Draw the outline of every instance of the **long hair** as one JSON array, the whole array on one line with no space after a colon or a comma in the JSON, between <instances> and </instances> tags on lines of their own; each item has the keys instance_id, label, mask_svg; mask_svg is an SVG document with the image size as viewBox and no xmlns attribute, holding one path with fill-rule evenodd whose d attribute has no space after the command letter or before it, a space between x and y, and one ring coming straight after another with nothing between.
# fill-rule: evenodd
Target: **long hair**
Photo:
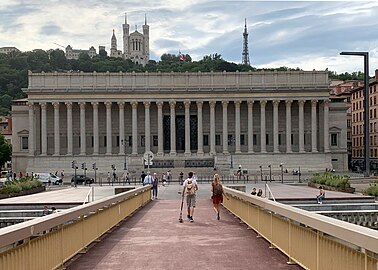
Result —
<instances>
[{"instance_id":1,"label":"long hair","mask_svg":"<svg viewBox=\"0 0 378 270\"><path fill-rule=\"evenodd\" d=\"M214 185L220 185L221 183L220 178L218 174L214 174L213 181Z\"/></svg>"}]
</instances>

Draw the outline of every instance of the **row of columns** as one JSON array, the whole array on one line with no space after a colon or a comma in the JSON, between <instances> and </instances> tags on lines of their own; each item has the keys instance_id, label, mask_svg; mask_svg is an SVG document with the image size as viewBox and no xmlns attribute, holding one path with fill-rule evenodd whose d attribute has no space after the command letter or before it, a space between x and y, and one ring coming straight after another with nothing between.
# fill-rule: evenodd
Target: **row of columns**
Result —
<instances>
[{"instance_id":1,"label":"row of columns","mask_svg":"<svg viewBox=\"0 0 378 270\"><path fill-rule=\"evenodd\" d=\"M170 155L176 155L176 125L175 121L176 101L169 101L170 111ZM112 155L112 127L111 110L112 102L105 102L106 112L106 155ZM41 109L41 155L47 155L47 123L46 119L47 109L47 103L40 103ZM99 154L99 133L98 110L99 102L91 102L93 110L93 155ZM317 152L317 115L316 111L318 100L311 100L311 138L312 152ZM53 102L54 112L54 155L60 155L60 138L59 134L60 126L59 108L60 104L57 102ZM67 155L73 155L72 102L65 102L67 113ZM260 100L260 108L261 152L266 153L266 111L267 100ZM203 101L197 101L198 141L197 155L203 155ZM80 110L80 155L86 155L85 102L79 102ZM163 101L157 101L158 117L158 156L163 156ZM222 101L223 137L223 153L228 155L228 101ZM190 144L190 101L184 101L185 113L185 155L191 155ZM278 112L279 100L273 100L273 153L279 153L278 136ZM34 104L29 102L29 151L32 156L35 152L35 141L34 134L35 130L34 115ZM137 109L138 101L130 102L132 109L132 154L137 156ZM286 153L292 153L291 138L291 110L292 100L286 100ZM215 109L216 101L209 101L210 113L210 154L215 155ZM235 153L241 153L240 130L240 109L241 101L235 101ZM248 109L248 153L253 153L253 100L247 101ZM304 147L304 108L305 100L299 100L299 152L305 152ZM150 131L150 101L143 102L145 110L145 151L150 151L151 132ZM329 111L329 105L327 99L324 102L324 151L329 152L328 123ZM119 145L126 143L124 129L124 102L118 102L119 112ZM119 147L119 154L124 155L125 147Z\"/></svg>"}]
</instances>

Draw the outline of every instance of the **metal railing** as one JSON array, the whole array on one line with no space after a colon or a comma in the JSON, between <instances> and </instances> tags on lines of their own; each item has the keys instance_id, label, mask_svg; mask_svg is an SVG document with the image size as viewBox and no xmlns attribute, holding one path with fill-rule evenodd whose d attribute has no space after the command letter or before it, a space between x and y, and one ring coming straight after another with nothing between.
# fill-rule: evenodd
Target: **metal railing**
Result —
<instances>
[{"instance_id":1,"label":"metal railing","mask_svg":"<svg viewBox=\"0 0 378 270\"><path fill-rule=\"evenodd\" d=\"M61 212L21 223L0 229L0 269L19 269L38 270L63 268L65 262L80 252L85 250L89 245L139 208L143 206L151 200L150 186L140 187L130 191L75 207Z\"/></svg>"},{"instance_id":2,"label":"metal railing","mask_svg":"<svg viewBox=\"0 0 378 270\"><path fill-rule=\"evenodd\" d=\"M270 243L271 247L277 248L288 256L288 263L296 263L307 269L332 269L355 270L363 269L368 270L376 270L378 266L377 253L378 255L378 231L370 229L313 213L280 203L249 195L239 191L224 187L225 191L231 199L223 201L223 205L231 212L238 217L250 227L257 232L258 236L262 236Z\"/></svg>"},{"instance_id":3,"label":"metal railing","mask_svg":"<svg viewBox=\"0 0 378 270\"><path fill-rule=\"evenodd\" d=\"M268 184L266 182L265 185L265 197L269 199L272 199L273 201L277 201L276 200ZM268 197L267 194L267 189L268 191Z\"/></svg>"},{"instance_id":4,"label":"metal railing","mask_svg":"<svg viewBox=\"0 0 378 270\"><path fill-rule=\"evenodd\" d=\"M83 205L89 203L91 198L93 203L94 199L94 188L92 185L89 190L83 203Z\"/></svg>"}]
</instances>

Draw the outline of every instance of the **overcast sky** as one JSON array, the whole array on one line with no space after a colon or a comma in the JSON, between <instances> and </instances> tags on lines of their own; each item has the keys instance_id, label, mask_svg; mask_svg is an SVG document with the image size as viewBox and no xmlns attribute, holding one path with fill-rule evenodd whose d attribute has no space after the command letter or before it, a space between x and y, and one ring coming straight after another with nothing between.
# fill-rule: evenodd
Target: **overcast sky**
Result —
<instances>
[{"instance_id":1,"label":"overcast sky","mask_svg":"<svg viewBox=\"0 0 378 270\"><path fill-rule=\"evenodd\" d=\"M14 46L23 51L29 51L37 48L46 50L60 48L57 43L65 47L69 44L75 49L87 49L92 45L98 50L98 45L104 45L109 52L112 29L115 29L119 49L123 49L122 40L122 25L126 11L131 32L135 31L135 24L141 32L145 13L150 29L150 58L158 61L163 53L177 54L180 49L182 53L191 55L194 60L200 60L205 54L220 53L225 60L237 63L241 63L242 45L242 34L246 17L249 36L249 51L251 65L257 67L273 67L286 66L294 68L299 67L305 70L323 70L327 68L339 73L363 70L363 58L354 56L339 56L340 51L368 51L370 55L370 75L378 66L378 1L350 1L346 2L324 1L218 1L196 0L131 0L125 1L115 0L111 1L95 0L0 0L0 46Z\"/></svg>"}]
</instances>

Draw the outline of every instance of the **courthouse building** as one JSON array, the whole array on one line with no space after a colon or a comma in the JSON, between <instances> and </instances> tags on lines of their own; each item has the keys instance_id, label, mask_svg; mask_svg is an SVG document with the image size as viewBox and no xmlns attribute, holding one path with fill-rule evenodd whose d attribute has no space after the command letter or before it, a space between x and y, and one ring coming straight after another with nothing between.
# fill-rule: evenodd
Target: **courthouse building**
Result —
<instances>
[{"instance_id":1,"label":"courthouse building","mask_svg":"<svg viewBox=\"0 0 378 270\"><path fill-rule=\"evenodd\" d=\"M27 103L15 103L12 108L13 120L13 171L36 172L71 170L71 161L76 160L78 164L86 162L89 171L95 162L101 174L111 171L111 165L115 165L118 171L122 171L125 164L131 173L138 175L144 167L143 155L150 150L154 155L151 166L156 170L169 168L178 170L203 167L210 168L216 167L222 174L232 173L240 165L251 173L258 174L262 165L265 171L268 165L278 171L281 164L290 171L300 167L301 171L322 171L333 168L339 171L347 170L346 125L346 107L344 102L333 102L329 100L329 84L327 71L301 71L279 72L255 72L163 73L83 73L29 73L29 85L24 91L27 95Z\"/></svg>"}]
</instances>

